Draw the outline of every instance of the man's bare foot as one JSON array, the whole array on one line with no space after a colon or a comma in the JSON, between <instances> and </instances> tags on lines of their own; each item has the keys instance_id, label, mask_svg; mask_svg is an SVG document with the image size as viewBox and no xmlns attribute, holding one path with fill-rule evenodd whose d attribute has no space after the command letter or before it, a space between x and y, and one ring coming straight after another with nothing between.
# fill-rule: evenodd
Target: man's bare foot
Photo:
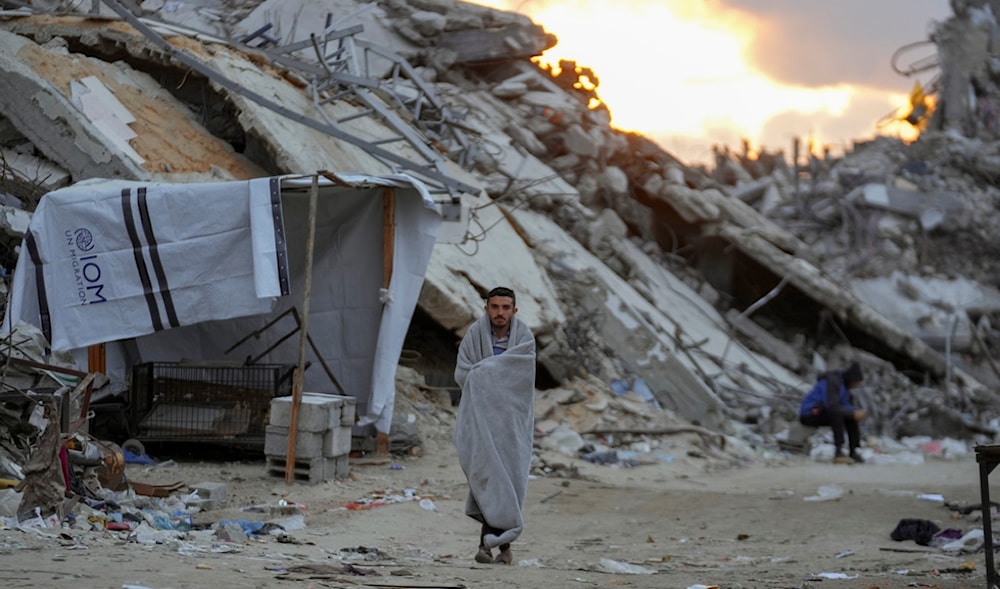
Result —
<instances>
[{"instance_id":1,"label":"man's bare foot","mask_svg":"<svg viewBox=\"0 0 1000 589\"><path fill-rule=\"evenodd\" d=\"M495 563L500 564L504 564L508 565L512 564L512 553L509 547L505 550L501 550L494 561Z\"/></svg>"},{"instance_id":2,"label":"man's bare foot","mask_svg":"<svg viewBox=\"0 0 1000 589\"><path fill-rule=\"evenodd\" d=\"M485 546L480 546L478 551L475 557L475 561L479 563L486 564L494 562L492 554L490 549Z\"/></svg>"}]
</instances>

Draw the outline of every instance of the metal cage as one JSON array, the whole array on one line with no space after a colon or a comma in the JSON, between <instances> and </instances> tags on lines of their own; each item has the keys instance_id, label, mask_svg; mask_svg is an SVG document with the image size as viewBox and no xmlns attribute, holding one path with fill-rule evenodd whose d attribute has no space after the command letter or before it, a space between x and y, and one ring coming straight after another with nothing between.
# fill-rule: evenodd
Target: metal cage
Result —
<instances>
[{"instance_id":1,"label":"metal cage","mask_svg":"<svg viewBox=\"0 0 1000 589\"><path fill-rule=\"evenodd\" d=\"M271 400L275 397L291 394L293 366L270 364L231 366L222 365L151 362L134 365L129 409L131 426L138 439L145 441L216 441L228 444L263 447Z\"/></svg>"}]
</instances>

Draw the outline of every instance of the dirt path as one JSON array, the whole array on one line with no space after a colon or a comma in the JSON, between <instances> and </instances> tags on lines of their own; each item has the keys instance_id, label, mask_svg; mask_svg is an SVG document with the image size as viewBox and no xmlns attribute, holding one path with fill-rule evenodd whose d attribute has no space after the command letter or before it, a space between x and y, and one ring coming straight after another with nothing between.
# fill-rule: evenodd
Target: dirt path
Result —
<instances>
[{"instance_id":1,"label":"dirt path","mask_svg":"<svg viewBox=\"0 0 1000 589\"><path fill-rule=\"evenodd\" d=\"M0 546L7 587L147 587L151 589L221 587L429 587L526 588L580 586L682 588L702 585L726 588L839 587L888 589L921 586L944 589L985 586L984 553L952 554L888 536L901 518L925 519L964 532L981 526L972 515L952 520L950 509L918 494L941 494L948 503L967 505L978 501L978 470L972 457L957 461L930 460L920 466L886 465L835 466L794 459L781 466L755 466L705 474L695 459L628 469L575 462L585 479L537 478L530 482L525 533L515 545L515 567L474 564L477 525L463 515L465 483L452 452L443 444L423 457L398 461L396 470L388 463L352 467L353 480L287 487L281 479L265 476L262 463L188 463L156 468L129 465L130 478L147 482L226 481L230 490L227 508L198 514L195 521L258 520L269 516L240 511L241 507L286 499L304 504L306 527L279 538L272 536L225 544L206 531L147 545L127 541L128 532L53 530L0 532ZM392 489L401 494L407 489L430 503L407 500L356 511L342 508L353 501L371 499ZM837 500L809 501L822 487L837 484L843 493ZM344 574L347 564L371 576ZM847 575L844 581L819 577L825 573ZM971 572L954 572L966 562L975 564Z\"/></svg>"}]
</instances>

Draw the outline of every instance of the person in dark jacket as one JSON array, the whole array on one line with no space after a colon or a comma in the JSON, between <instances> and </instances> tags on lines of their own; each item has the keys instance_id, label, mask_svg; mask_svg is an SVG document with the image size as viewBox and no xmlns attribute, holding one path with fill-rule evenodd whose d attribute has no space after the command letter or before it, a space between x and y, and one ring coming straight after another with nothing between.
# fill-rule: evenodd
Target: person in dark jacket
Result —
<instances>
[{"instance_id":1,"label":"person in dark jacket","mask_svg":"<svg viewBox=\"0 0 1000 589\"><path fill-rule=\"evenodd\" d=\"M845 370L835 370L822 375L804 398L800 406L799 419L803 425L816 427L823 426L831 426L836 450L834 461L839 463L864 462L858 451L860 443L860 430L859 423L867 416L864 410L855 406L851 391L863 381L863 374L859 364L855 361ZM845 431L848 439L848 455L844 453Z\"/></svg>"}]
</instances>

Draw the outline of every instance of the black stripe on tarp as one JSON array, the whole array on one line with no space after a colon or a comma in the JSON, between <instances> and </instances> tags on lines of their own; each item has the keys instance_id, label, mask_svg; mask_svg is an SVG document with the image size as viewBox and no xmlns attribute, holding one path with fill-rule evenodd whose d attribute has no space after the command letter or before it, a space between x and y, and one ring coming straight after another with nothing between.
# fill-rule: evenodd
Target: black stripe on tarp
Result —
<instances>
[{"instance_id":1,"label":"black stripe on tarp","mask_svg":"<svg viewBox=\"0 0 1000 589\"><path fill-rule=\"evenodd\" d=\"M142 251L142 244L137 230L131 205L131 190L125 187L122 191L122 207L126 230L132 243L135 263L142 285L145 298L154 330L159 331L164 329L150 279L148 269Z\"/></svg>"},{"instance_id":2,"label":"black stripe on tarp","mask_svg":"<svg viewBox=\"0 0 1000 589\"><path fill-rule=\"evenodd\" d=\"M153 231L152 224L148 208L146 187L140 187L137 191L139 213L153 268L159 287L159 293L162 298L168 321L171 327L179 327L180 324L169 288L166 275L158 249L158 244Z\"/></svg>"},{"instance_id":3,"label":"black stripe on tarp","mask_svg":"<svg viewBox=\"0 0 1000 589\"><path fill-rule=\"evenodd\" d=\"M33 232L29 230L25 236L25 244L34 267L40 321L43 334L51 346L52 339L51 320L51 316L46 292L43 268L36 240Z\"/></svg>"},{"instance_id":4,"label":"black stripe on tarp","mask_svg":"<svg viewBox=\"0 0 1000 589\"><path fill-rule=\"evenodd\" d=\"M274 226L276 259L280 289L283 296L290 294L289 273L287 247L283 219L283 212L281 202L280 179L273 176L270 180L270 192L271 210Z\"/></svg>"}]
</instances>

